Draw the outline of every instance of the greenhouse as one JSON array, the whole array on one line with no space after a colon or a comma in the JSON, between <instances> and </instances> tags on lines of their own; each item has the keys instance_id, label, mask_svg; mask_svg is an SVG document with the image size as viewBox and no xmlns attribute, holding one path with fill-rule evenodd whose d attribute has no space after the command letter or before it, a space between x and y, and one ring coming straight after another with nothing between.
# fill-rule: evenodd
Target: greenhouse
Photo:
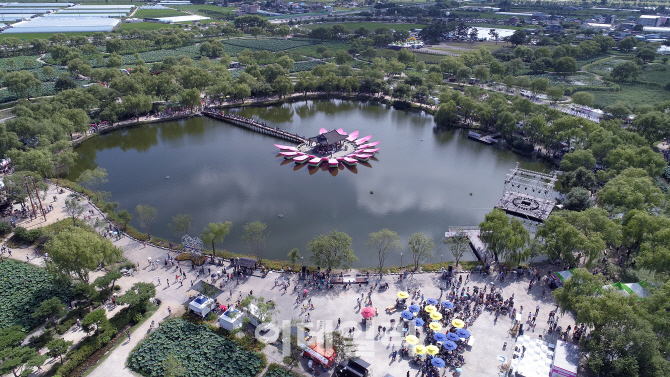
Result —
<instances>
[{"instance_id":1,"label":"greenhouse","mask_svg":"<svg viewBox=\"0 0 670 377\"><path fill-rule=\"evenodd\" d=\"M19 21L34 16L31 14L0 14L0 21L4 22Z\"/></svg>"},{"instance_id":2,"label":"greenhouse","mask_svg":"<svg viewBox=\"0 0 670 377\"><path fill-rule=\"evenodd\" d=\"M11 34L22 33L53 33L76 32L108 32L113 30L122 23L119 19L98 17L39 17L31 20L19 22L3 32Z\"/></svg>"},{"instance_id":3,"label":"greenhouse","mask_svg":"<svg viewBox=\"0 0 670 377\"><path fill-rule=\"evenodd\" d=\"M73 13L88 14L94 15L97 13L120 13L125 14L129 13L129 9L128 11L112 9L73 9L69 8L71 9L67 9L59 10L58 13L61 14Z\"/></svg>"},{"instance_id":4,"label":"greenhouse","mask_svg":"<svg viewBox=\"0 0 670 377\"><path fill-rule=\"evenodd\" d=\"M22 7L22 8L26 7L39 8L50 7L57 8L73 6L75 3L25 3L12 2L8 3L0 3L0 7Z\"/></svg>"},{"instance_id":5,"label":"greenhouse","mask_svg":"<svg viewBox=\"0 0 670 377\"><path fill-rule=\"evenodd\" d=\"M14 14L20 13L27 14L31 14L46 13L53 10L57 10L59 8L4 8L0 7L0 12L1 14L5 14L9 13Z\"/></svg>"},{"instance_id":6,"label":"greenhouse","mask_svg":"<svg viewBox=\"0 0 670 377\"><path fill-rule=\"evenodd\" d=\"M97 13L93 14L87 13L53 13L44 16L51 17L82 17L97 18L120 17L124 17L128 14L124 13Z\"/></svg>"},{"instance_id":7,"label":"greenhouse","mask_svg":"<svg viewBox=\"0 0 670 377\"><path fill-rule=\"evenodd\" d=\"M105 10L118 9L120 10L125 9L129 10L135 7L134 5L76 5L69 8L67 9L98 9Z\"/></svg>"},{"instance_id":8,"label":"greenhouse","mask_svg":"<svg viewBox=\"0 0 670 377\"><path fill-rule=\"evenodd\" d=\"M209 17L202 16L196 15L186 15L188 16L183 16L165 17L157 18L158 21L164 23L171 23L186 22L204 20L209 19Z\"/></svg>"}]
</instances>

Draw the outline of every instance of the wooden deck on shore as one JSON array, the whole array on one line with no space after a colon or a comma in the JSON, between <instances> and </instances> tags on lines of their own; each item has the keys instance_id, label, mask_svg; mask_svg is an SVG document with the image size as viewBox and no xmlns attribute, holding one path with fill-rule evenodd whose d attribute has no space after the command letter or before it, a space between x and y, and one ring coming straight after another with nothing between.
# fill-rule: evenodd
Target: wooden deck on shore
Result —
<instances>
[{"instance_id":1,"label":"wooden deck on shore","mask_svg":"<svg viewBox=\"0 0 670 377\"><path fill-rule=\"evenodd\" d=\"M244 128L257 132L299 144L305 143L307 142L307 138L294 134L278 128L270 127L264 124L247 119L219 112L218 111L204 110L202 114L211 118L219 120Z\"/></svg>"},{"instance_id":2,"label":"wooden deck on shore","mask_svg":"<svg viewBox=\"0 0 670 377\"><path fill-rule=\"evenodd\" d=\"M495 139L490 135L483 135L476 132L470 131L468 134L468 138L472 139L473 140L478 141L485 144L490 145L497 143L497 140Z\"/></svg>"}]
</instances>

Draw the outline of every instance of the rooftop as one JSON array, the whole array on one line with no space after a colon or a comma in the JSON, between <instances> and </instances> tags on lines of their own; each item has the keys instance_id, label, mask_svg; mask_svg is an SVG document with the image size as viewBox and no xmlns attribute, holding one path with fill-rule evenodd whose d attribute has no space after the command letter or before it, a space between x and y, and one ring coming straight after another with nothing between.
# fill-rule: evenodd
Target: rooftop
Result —
<instances>
[{"instance_id":1,"label":"rooftop","mask_svg":"<svg viewBox=\"0 0 670 377\"><path fill-rule=\"evenodd\" d=\"M315 142L319 144L324 144L331 145L337 143L346 139L348 135L342 135L335 130L332 130L314 137L307 139L310 141Z\"/></svg>"}]
</instances>

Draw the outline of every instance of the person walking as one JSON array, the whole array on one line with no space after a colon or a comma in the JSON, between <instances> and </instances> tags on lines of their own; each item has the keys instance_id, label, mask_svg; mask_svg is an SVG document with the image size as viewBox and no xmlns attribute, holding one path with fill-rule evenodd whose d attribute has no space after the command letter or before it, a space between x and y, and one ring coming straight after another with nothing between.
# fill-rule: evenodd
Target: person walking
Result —
<instances>
[{"instance_id":1,"label":"person walking","mask_svg":"<svg viewBox=\"0 0 670 377\"><path fill-rule=\"evenodd\" d=\"M159 276L157 279L158 280L158 284L156 285L160 286L161 284L161 280Z\"/></svg>"},{"instance_id":2,"label":"person walking","mask_svg":"<svg viewBox=\"0 0 670 377\"><path fill-rule=\"evenodd\" d=\"M131 338L130 331L129 331L126 333L127 335L128 342L130 342Z\"/></svg>"}]
</instances>

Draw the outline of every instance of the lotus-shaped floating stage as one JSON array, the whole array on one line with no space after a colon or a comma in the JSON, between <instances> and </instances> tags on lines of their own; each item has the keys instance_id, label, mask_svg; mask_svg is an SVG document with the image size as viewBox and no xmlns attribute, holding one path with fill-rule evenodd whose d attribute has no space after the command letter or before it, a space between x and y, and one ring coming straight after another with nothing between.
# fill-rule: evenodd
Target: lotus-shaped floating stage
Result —
<instances>
[{"instance_id":1,"label":"lotus-shaped floating stage","mask_svg":"<svg viewBox=\"0 0 670 377\"><path fill-rule=\"evenodd\" d=\"M290 146L275 144L280 151L279 155L283 157L287 160L293 160L297 166L307 164L311 167L317 167L321 166L324 170L341 168L341 166L354 167L360 162L368 166L372 166L367 163L380 149L375 147L381 142L367 142L372 138L372 134L358 139L359 131L355 131L349 134L340 129L328 131L324 128L321 128L318 136L310 138L304 143L297 146Z\"/></svg>"}]
</instances>

